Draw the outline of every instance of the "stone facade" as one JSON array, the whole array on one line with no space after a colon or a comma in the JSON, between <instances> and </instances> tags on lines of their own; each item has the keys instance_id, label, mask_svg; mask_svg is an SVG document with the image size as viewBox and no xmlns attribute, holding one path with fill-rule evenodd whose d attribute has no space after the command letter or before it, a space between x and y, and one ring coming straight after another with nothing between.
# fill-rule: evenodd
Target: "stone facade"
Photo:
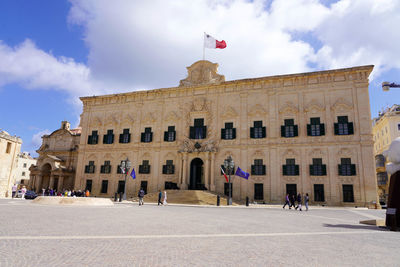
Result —
<instances>
[{"instance_id":1,"label":"stone facade","mask_svg":"<svg viewBox=\"0 0 400 267\"><path fill-rule=\"evenodd\" d=\"M379 201L382 203L386 203L388 193L389 185L389 177L386 171L385 165L386 159L383 152L389 149L391 142L400 136L400 105L393 105L392 107L388 108L384 111L379 113L379 117L373 119L373 129L374 151L375 158L376 164L376 173L377 177L378 191Z\"/></svg>"},{"instance_id":2,"label":"stone facade","mask_svg":"<svg viewBox=\"0 0 400 267\"><path fill-rule=\"evenodd\" d=\"M22 140L18 137L12 136L5 131L0 131L0 197L11 197L11 190L14 183L16 183L16 177L15 177L18 161L18 156L20 152L21 148Z\"/></svg>"},{"instance_id":3,"label":"stone facade","mask_svg":"<svg viewBox=\"0 0 400 267\"><path fill-rule=\"evenodd\" d=\"M238 177L233 178L233 199L244 200L247 196L252 200L270 203L282 203L286 193L309 193L311 202L330 205L370 206L377 200L373 152L373 146L368 89L368 77L374 66L365 66L343 69L229 81L217 73L217 65L207 61L198 61L188 68L188 77L182 80L178 87L100 96L82 97L83 111L81 118L82 135L80 141L76 174L75 189L89 188L94 196L111 196L124 186L124 174L117 174L121 160L129 158L136 172L136 179L127 178L127 197L136 195L140 187L145 187L149 193L169 187L204 189L220 194L226 193L227 185L221 173L221 166L229 154L235 162L235 167L251 173L248 180Z\"/></svg>"},{"instance_id":4,"label":"stone facade","mask_svg":"<svg viewBox=\"0 0 400 267\"><path fill-rule=\"evenodd\" d=\"M62 121L61 128L48 135L44 135L42 138L42 146L36 151L39 155L36 165L30 167L30 173L29 188L38 192L41 192L43 188L51 188L59 191L65 189L71 190L74 186L76 166L78 165L77 161L78 157L78 151L80 136L80 129L70 129L70 123L66 121Z\"/></svg>"},{"instance_id":5,"label":"stone facade","mask_svg":"<svg viewBox=\"0 0 400 267\"><path fill-rule=\"evenodd\" d=\"M26 184L26 186L29 182L30 174L29 168L33 165L36 165L37 160L31 157L31 155L27 152L23 152L18 155L18 161L16 173L16 183L22 185Z\"/></svg>"}]
</instances>

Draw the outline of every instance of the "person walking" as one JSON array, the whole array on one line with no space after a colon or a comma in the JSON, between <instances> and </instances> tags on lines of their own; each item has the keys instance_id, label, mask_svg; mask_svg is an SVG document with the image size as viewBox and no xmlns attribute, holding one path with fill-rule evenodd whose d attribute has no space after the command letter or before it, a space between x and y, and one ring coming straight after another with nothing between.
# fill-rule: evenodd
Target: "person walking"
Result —
<instances>
[{"instance_id":1,"label":"person walking","mask_svg":"<svg viewBox=\"0 0 400 267\"><path fill-rule=\"evenodd\" d=\"M164 192L164 196L163 205L167 205L167 194L165 190Z\"/></svg>"},{"instance_id":2,"label":"person walking","mask_svg":"<svg viewBox=\"0 0 400 267\"><path fill-rule=\"evenodd\" d=\"M298 193L297 198L298 206L294 208L297 210L299 207L299 211L302 211L302 197L300 193Z\"/></svg>"},{"instance_id":3,"label":"person walking","mask_svg":"<svg viewBox=\"0 0 400 267\"><path fill-rule=\"evenodd\" d=\"M289 208L293 206L295 209L295 195L293 195L295 194L291 195L290 200L290 204Z\"/></svg>"},{"instance_id":4,"label":"person walking","mask_svg":"<svg viewBox=\"0 0 400 267\"><path fill-rule=\"evenodd\" d=\"M306 210L307 212L308 210L309 196L307 192L304 198Z\"/></svg>"},{"instance_id":5,"label":"person walking","mask_svg":"<svg viewBox=\"0 0 400 267\"><path fill-rule=\"evenodd\" d=\"M161 190L159 190L158 199L158 205L162 204L161 205L163 204L161 200L162 196L162 194Z\"/></svg>"},{"instance_id":6,"label":"person walking","mask_svg":"<svg viewBox=\"0 0 400 267\"><path fill-rule=\"evenodd\" d=\"M17 187L17 186L15 183L12 187L12 198L16 197Z\"/></svg>"},{"instance_id":7,"label":"person walking","mask_svg":"<svg viewBox=\"0 0 400 267\"><path fill-rule=\"evenodd\" d=\"M284 210L285 208L285 207L287 204L290 210L291 208L291 207L289 199L289 194L287 194L285 199L285 203L283 207Z\"/></svg>"},{"instance_id":8,"label":"person walking","mask_svg":"<svg viewBox=\"0 0 400 267\"><path fill-rule=\"evenodd\" d=\"M143 200L145 193L143 189L141 188L139 191L138 195L139 199L139 206L144 205L144 201Z\"/></svg>"},{"instance_id":9,"label":"person walking","mask_svg":"<svg viewBox=\"0 0 400 267\"><path fill-rule=\"evenodd\" d=\"M23 199L27 190L25 186L23 186L23 188L21 190L22 195L21 198Z\"/></svg>"}]
</instances>

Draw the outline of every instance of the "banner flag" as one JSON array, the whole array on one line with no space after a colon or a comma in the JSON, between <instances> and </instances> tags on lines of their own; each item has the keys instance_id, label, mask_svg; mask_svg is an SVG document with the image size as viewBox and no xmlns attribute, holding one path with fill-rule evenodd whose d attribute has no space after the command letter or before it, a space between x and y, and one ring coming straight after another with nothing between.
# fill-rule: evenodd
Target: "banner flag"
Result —
<instances>
[{"instance_id":1,"label":"banner flag","mask_svg":"<svg viewBox=\"0 0 400 267\"><path fill-rule=\"evenodd\" d=\"M134 168L132 166L132 171L130 176L134 179L136 178L136 176Z\"/></svg>"},{"instance_id":2,"label":"banner flag","mask_svg":"<svg viewBox=\"0 0 400 267\"><path fill-rule=\"evenodd\" d=\"M240 169L239 165L236 171L235 175L241 177L245 179L248 179L249 177L249 173L247 173Z\"/></svg>"}]
</instances>

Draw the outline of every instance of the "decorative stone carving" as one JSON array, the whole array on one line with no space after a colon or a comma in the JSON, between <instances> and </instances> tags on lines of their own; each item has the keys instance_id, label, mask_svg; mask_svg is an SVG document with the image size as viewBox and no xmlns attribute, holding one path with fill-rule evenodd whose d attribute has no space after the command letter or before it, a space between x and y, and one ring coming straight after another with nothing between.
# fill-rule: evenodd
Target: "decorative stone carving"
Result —
<instances>
[{"instance_id":1,"label":"decorative stone carving","mask_svg":"<svg viewBox=\"0 0 400 267\"><path fill-rule=\"evenodd\" d=\"M345 98L339 97L336 102L331 106L331 110L337 112L341 112L348 111L352 109L353 105L344 99Z\"/></svg>"},{"instance_id":2,"label":"decorative stone carving","mask_svg":"<svg viewBox=\"0 0 400 267\"><path fill-rule=\"evenodd\" d=\"M126 114L123 118L124 119L120 122L123 124L132 124L134 121L134 116L130 114Z\"/></svg>"},{"instance_id":3,"label":"decorative stone carving","mask_svg":"<svg viewBox=\"0 0 400 267\"><path fill-rule=\"evenodd\" d=\"M209 61L201 60L196 62L187 68L188 74L187 78L180 81L180 86L191 86L207 84L218 84L225 81L225 77L223 75L217 74L218 64L216 63L212 63Z\"/></svg>"},{"instance_id":4,"label":"decorative stone carving","mask_svg":"<svg viewBox=\"0 0 400 267\"><path fill-rule=\"evenodd\" d=\"M179 116L175 113L177 112L171 111L170 112L169 111L165 117L164 116L164 121L167 122L174 122L178 120L179 120Z\"/></svg>"},{"instance_id":5,"label":"decorative stone carving","mask_svg":"<svg viewBox=\"0 0 400 267\"><path fill-rule=\"evenodd\" d=\"M283 154L284 158L285 156L288 157L294 157L298 155L296 151L292 149L287 149Z\"/></svg>"},{"instance_id":6,"label":"decorative stone carving","mask_svg":"<svg viewBox=\"0 0 400 267\"><path fill-rule=\"evenodd\" d=\"M225 119L234 118L238 116L238 114L233 107L229 106L228 106L221 115L221 118Z\"/></svg>"},{"instance_id":7,"label":"decorative stone carving","mask_svg":"<svg viewBox=\"0 0 400 267\"><path fill-rule=\"evenodd\" d=\"M292 183L297 181L298 180L298 176L283 176L283 180L287 182L291 182Z\"/></svg>"},{"instance_id":8,"label":"decorative stone carving","mask_svg":"<svg viewBox=\"0 0 400 267\"><path fill-rule=\"evenodd\" d=\"M264 181L265 177L259 176L249 176L251 177L251 181L252 180L255 182L260 182Z\"/></svg>"},{"instance_id":9,"label":"decorative stone carving","mask_svg":"<svg viewBox=\"0 0 400 267\"><path fill-rule=\"evenodd\" d=\"M98 127L102 125L102 121L100 117L96 116L94 117L93 117L91 121L90 126L94 127Z\"/></svg>"},{"instance_id":10,"label":"decorative stone carving","mask_svg":"<svg viewBox=\"0 0 400 267\"><path fill-rule=\"evenodd\" d=\"M111 114L109 115L108 115L105 121L104 125L109 126L114 125L118 125L119 122L117 118L118 117L117 114Z\"/></svg>"},{"instance_id":11,"label":"decorative stone carving","mask_svg":"<svg viewBox=\"0 0 400 267\"><path fill-rule=\"evenodd\" d=\"M152 113L150 112L149 112L143 117L142 121L145 123L153 123L157 120L156 119Z\"/></svg>"},{"instance_id":12,"label":"decorative stone carving","mask_svg":"<svg viewBox=\"0 0 400 267\"><path fill-rule=\"evenodd\" d=\"M338 156L342 157L343 156L351 156L352 153L350 149L346 148L343 148L339 150L338 155Z\"/></svg>"},{"instance_id":13,"label":"decorative stone carving","mask_svg":"<svg viewBox=\"0 0 400 267\"><path fill-rule=\"evenodd\" d=\"M266 114L267 114L267 112L263 107L262 105L258 104L254 105L256 106L251 107L248 113L249 116L262 116Z\"/></svg>"},{"instance_id":14,"label":"decorative stone carving","mask_svg":"<svg viewBox=\"0 0 400 267\"><path fill-rule=\"evenodd\" d=\"M287 101L279 110L279 114L297 114L299 111L298 107L291 102L289 101Z\"/></svg>"},{"instance_id":15,"label":"decorative stone carving","mask_svg":"<svg viewBox=\"0 0 400 267\"><path fill-rule=\"evenodd\" d=\"M214 140L208 140L201 143L199 140L194 141L190 139L186 138L185 140L181 142L179 152L187 152L191 153L194 152L217 152L218 148L218 143Z\"/></svg>"},{"instance_id":16,"label":"decorative stone carving","mask_svg":"<svg viewBox=\"0 0 400 267\"><path fill-rule=\"evenodd\" d=\"M316 113L325 111L325 107L320 103L316 101L318 100L313 99L312 101L305 106L304 111L307 113L315 114Z\"/></svg>"},{"instance_id":17,"label":"decorative stone carving","mask_svg":"<svg viewBox=\"0 0 400 267\"><path fill-rule=\"evenodd\" d=\"M324 153L323 152L321 149L317 148L310 150L309 155L312 158L318 156L322 157Z\"/></svg>"},{"instance_id":18,"label":"decorative stone carving","mask_svg":"<svg viewBox=\"0 0 400 267\"><path fill-rule=\"evenodd\" d=\"M253 158L263 158L265 156L265 152L264 154L261 150L257 150L252 154Z\"/></svg>"}]
</instances>

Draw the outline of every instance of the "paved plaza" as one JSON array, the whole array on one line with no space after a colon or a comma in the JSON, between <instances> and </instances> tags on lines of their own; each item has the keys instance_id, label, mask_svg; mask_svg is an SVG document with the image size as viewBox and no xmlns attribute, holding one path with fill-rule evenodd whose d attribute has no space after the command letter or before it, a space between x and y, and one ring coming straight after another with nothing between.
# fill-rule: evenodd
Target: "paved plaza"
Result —
<instances>
[{"instance_id":1,"label":"paved plaza","mask_svg":"<svg viewBox=\"0 0 400 267\"><path fill-rule=\"evenodd\" d=\"M33 204L26 200L0 199L0 266L400 266L400 232L392 232L373 226L359 224L360 220L384 218L385 210L377 210L311 207L309 211L284 210L279 206L221 207L196 207L179 205L157 206L149 203L139 207L136 203L124 203L109 207L51 206Z\"/></svg>"}]
</instances>

